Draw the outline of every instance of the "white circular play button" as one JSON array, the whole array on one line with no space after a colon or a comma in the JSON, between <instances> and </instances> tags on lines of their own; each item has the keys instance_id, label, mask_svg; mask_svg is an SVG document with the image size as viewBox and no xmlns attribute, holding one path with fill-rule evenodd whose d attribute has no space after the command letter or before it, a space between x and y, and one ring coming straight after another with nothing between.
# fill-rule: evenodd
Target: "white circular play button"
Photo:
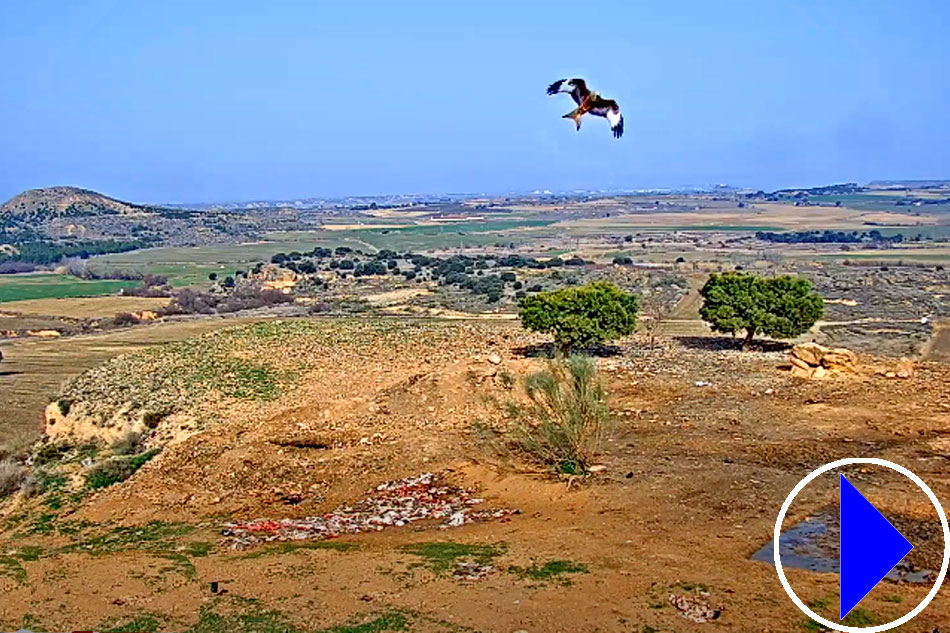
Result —
<instances>
[{"instance_id":1,"label":"white circular play button","mask_svg":"<svg viewBox=\"0 0 950 633\"><path fill-rule=\"evenodd\" d=\"M783 504L774 526L773 547L774 564L781 584L792 601L811 619L830 629L847 633L878 633L892 629L907 622L923 611L936 595L946 575L950 561L950 528L945 512L932 490L914 473L895 463L877 458L847 458L826 464L812 471L795 486ZM781 561L780 538L784 519L795 497L810 483L824 473L833 469L856 464L877 465L898 472L913 481L926 495L937 511L943 531L944 549L941 568L929 593L916 607L903 616L888 623L866 627L847 626L824 618L810 609L793 591L784 573ZM841 604L842 618L914 547L841 475Z\"/></svg>"}]
</instances>

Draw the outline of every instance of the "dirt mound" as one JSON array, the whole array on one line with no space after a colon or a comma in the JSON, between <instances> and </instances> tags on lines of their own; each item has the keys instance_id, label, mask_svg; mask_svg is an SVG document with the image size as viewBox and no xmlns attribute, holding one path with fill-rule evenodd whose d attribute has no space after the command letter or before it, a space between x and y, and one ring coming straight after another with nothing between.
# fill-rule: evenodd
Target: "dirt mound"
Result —
<instances>
[{"instance_id":1,"label":"dirt mound","mask_svg":"<svg viewBox=\"0 0 950 633\"><path fill-rule=\"evenodd\" d=\"M186 347L189 359L213 354L262 367L286 386L268 398L225 397L219 389L207 389L208 373L197 393L177 392L176 407L147 432L147 446L165 449L161 457L144 469L127 485L115 486L97 494L80 512L94 521L121 514L131 521L178 518L183 515L227 513L236 517L306 516L325 511L365 493L366 483L393 480L447 467L463 457L460 448L472 442L475 423L497 424L503 414L499 402L506 398L517 376L541 361L511 358L505 349L529 342L527 336L494 324L395 324L383 321L350 323L322 322L277 324L260 340L251 327L204 337ZM179 386L183 377L169 377L166 372L182 372L179 361L156 365L146 383L164 387L166 379ZM194 406L198 422L182 431L181 410ZM105 436L114 418L101 417L97 427L87 416L83 429L99 428ZM117 413L130 411L126 391L107 410ZM154 355L119 362L136 367ZM385 372L370 372L370 367L386 367Z\"/></svg>"}]
</instances>

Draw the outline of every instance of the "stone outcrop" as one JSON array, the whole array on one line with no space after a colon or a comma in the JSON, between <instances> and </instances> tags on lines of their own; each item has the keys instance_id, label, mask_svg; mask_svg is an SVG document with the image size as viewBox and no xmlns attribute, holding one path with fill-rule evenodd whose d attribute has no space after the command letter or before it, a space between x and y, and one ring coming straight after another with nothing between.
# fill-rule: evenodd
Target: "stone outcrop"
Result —
<instances>
[{"instance_id":1,"label":"stone outcrop","mask_svg":"<svg viewBox=\"0 0 950 633\"><path fill-rule=\"evenodd\" d=\"M842 348L827 348L815 343L805 343L795 346L792 350L789 359L793 375L808 378L824 378L830 373L858 373L858 362L857 355L850 350Z\"/></svg>"}]
</instances>

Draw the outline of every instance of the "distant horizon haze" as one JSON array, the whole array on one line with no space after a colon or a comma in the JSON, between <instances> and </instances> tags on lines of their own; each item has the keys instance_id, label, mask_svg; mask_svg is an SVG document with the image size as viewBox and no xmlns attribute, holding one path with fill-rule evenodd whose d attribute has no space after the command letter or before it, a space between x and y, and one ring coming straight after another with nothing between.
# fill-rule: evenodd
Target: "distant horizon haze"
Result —
<instances>
[{"instance_id":1,"label":"distant horizon haze","mask_svg":"<svg viewBox=\"0 0 950 633\"><path fill-rule=\"evenodd\" d=\"M950 62L945 26L950 22L950 3L933 0L850 3L673 0L583 7L563 2L406 3L209 0L205 2L125 3L115 0L80 0L62 5L6 2L0 28L0 202L28 189L71 184L135 203L203 203L456 192L504 195L511 192L669 188L723 184L764 190L877 180L950 179L950 84L943 79ZM552 80L584 76L592 89L619 102L626 122L624 138L614 140L604 119L587 116L579 133L560 116L575 107L568 95L546 96L545 89Z\"/></svg>"}]
</instances>

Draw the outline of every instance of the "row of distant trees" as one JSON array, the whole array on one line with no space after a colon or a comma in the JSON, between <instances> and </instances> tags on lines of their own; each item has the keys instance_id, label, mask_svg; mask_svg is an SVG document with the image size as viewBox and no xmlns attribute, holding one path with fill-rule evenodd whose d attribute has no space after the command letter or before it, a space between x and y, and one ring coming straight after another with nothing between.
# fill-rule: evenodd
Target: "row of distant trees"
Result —
<instances>
[{"instance_id":1,"label":"row of distant trees","mask_svg":"<svg viewBox=\"0 0 950 633\"><path fill-rule=\"evenodd\" d=\"M46 266L58 263L65 259L73 258L84 259L97 255L124 252L145 248L154 244L147 240L99 240L95 241L57 242L41 241L20 243L15 246L17 252L7 252L0 254L0 265L10 263L31 264L35 266ZM12 272L17 272L14 267L9 267Z\"/></svg>"},{"instance_id":2,"label":"row of distant trees","mask_svg":"<svg viewBox=\"0 0 950 633\"><path fill-rule=\"evenodd\" d=\"M816 231L773 232L763 231L756 232L756 238L765 241L780 243L851 243L872 242L876 243L887 242L899 243L904 241L904 234L884 235L876 229L867 232L849 231L836 231L830 230Z\"/></svg>"},{"instance_id":3,"label":"row of distant trees","mask_svg":"<svg viewBox=\"0 0 950 633\"><path fill-rule=\"evenodd\" d=\"M700 292L704 300L700 315L715 331L735 335L744 332L743 348L748 348L754 337L761 334L780 339L796 337L808 331L823 314L823 300L806 278L787 276L770 278L734 272L711 275ZM637 296L623 291L610 282L594 282L584 286L543 292L521 299L519 315L525 329L551 335L562 351L585 348L619 338L632 333L636 327L640 304Z\"/></svg>"}]
</instances>

